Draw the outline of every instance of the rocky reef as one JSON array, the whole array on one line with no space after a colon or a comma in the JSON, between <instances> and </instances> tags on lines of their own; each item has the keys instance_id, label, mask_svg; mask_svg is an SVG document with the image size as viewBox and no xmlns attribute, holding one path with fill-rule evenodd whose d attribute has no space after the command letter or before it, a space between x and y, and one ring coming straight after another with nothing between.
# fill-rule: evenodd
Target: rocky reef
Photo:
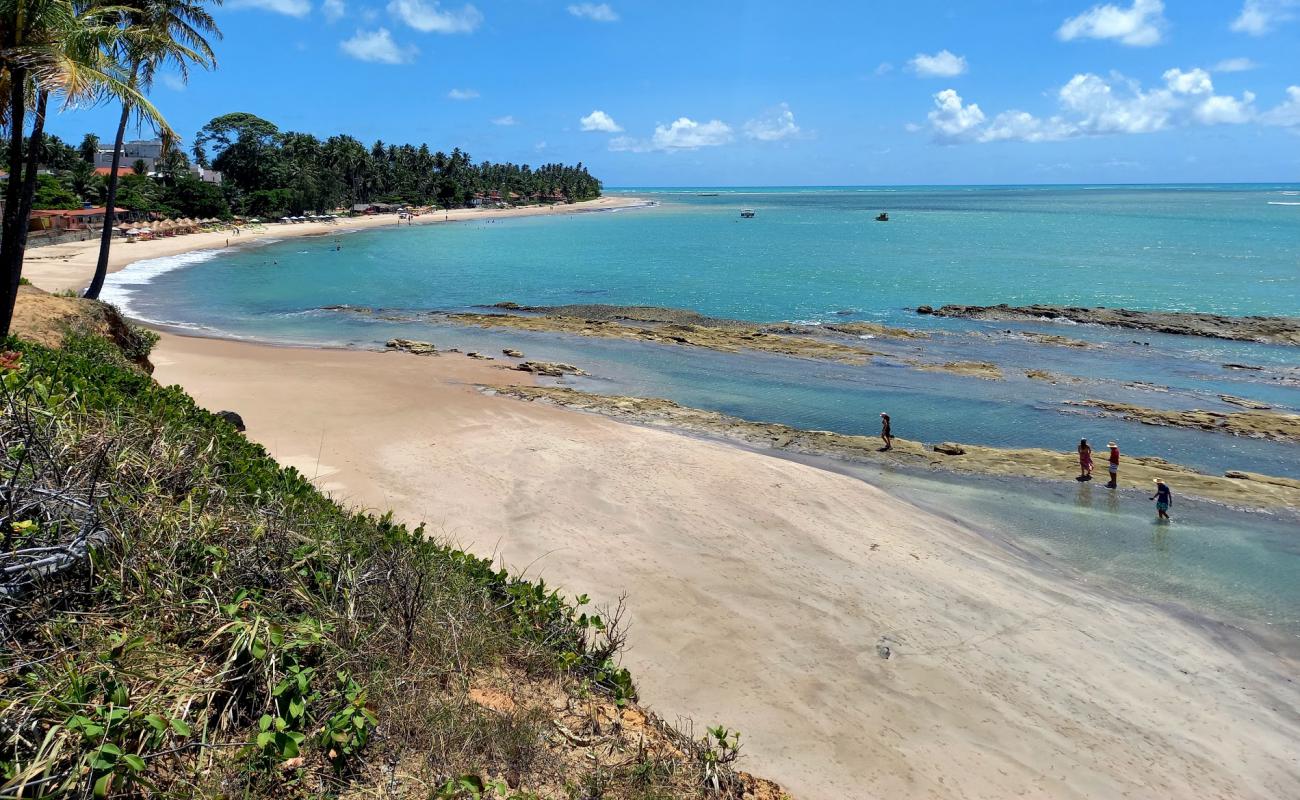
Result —
<instances>
[{"instance_id":1,"label":"rocky reef","mask_svg":"<svg viewBox=\"0 0 1300 800\"><path fill-rule=\"evenodd\" d=\"M991 306L965 305L945 305L936 309L929 306L918 306L917 314L986 320L1059 320L1173 334L1277 344L1300 345L1300 317L1245 316L1241 317L1185 312L1141 311L1100 307L1087 308L1044 305L1016 306L1002 304Z\"/></svg>"}]
</instances>

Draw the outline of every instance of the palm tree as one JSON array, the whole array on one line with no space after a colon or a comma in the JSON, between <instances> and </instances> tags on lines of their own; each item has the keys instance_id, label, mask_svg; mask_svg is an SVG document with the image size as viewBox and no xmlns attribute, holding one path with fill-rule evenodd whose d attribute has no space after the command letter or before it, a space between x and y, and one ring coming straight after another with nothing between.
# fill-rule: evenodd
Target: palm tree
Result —
<instances>
[{"instance_id":1,"label":"palm tree","mask_svg":"<svg viewBox=\"0 0 1300 800\"><path fill-rule=\"evenodd\" d=\"M0 229L0 337L7 336L20 280L27 237L27 224L33 198L46 109L51 94L62 97L65 108L108 96L127 97L139 103L143 114L164 124L152 105L124 82L115 62L105 56L123 34L120 28L105 22L101 12L77 6L70 0L0 0L0 120L7 132L9 180L5 190L5 207ZM34 111L31 137L24 141L25 117L30 106Z\"/></svg>"},{"instance_id":2,"label":"palm tree","mask_svg":"<svg viewBox=\"0 0 1300 800\"><path fill-rule=\"evenodd\" d=\"M188 0L132 0L120 14L121 26L128 34L116 54L126 73L129 86L134 90L148 92L158 71L168 67L174 68L183 80L187 80L191 64L207 69L215 67L215 56L206 36L221 37L214 20L201 3ZM84 297L98 299L106 275L113 231L112 224L119 178L118 174L125 131L132 114L140 111L138 104L129 98L123 98L107 187L105 221L95 273ZM163 131L164 146L170 146L173 138L168 131ZM211 0L216 5L222 0Z\"/></svg>"}]
</instances>

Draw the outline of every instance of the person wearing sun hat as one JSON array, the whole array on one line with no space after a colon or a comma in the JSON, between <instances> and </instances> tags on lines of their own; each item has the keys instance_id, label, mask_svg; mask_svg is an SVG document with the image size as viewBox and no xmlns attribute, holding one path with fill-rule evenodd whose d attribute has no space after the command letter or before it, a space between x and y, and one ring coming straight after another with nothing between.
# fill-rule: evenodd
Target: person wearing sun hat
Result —
<instances>
[{"instance_id":1,"label":"person wearing sun hat","mask_svg":"<svg viewBox=\"0 0 1300 800\"><path fill-rule=\"evenodd\" d=\"M1170 518L1168 511L1172 503L1172 498L1170 488L1159 478L1154 478L1153 481L1156 486L1156 492L1150 499L1156 501L1156 506L1159 519L1169 520Z\"/></svg>"},{"instance_id":2,"label":"person wearing sun hat","mask_svg":"<svg viewBox=\"0 0 1300 800\"><path fill-rule=\"evenodd\" d=\"M1113 441L1108 442L1109 454L1109 463L1108 467L1110 479L1106 486L1108 488L1117 488L1120 453L1117 443Z\"/></svg>"}]
</instances>

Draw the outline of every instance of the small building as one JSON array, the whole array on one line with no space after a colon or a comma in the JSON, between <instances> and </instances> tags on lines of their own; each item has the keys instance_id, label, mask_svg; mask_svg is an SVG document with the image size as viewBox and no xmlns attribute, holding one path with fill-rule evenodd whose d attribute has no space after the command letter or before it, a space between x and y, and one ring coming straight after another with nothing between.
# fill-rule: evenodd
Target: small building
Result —
<instances>
[{"instance_id":1,"label":"small building","mask_svg":"<svg viewBox=\"0 0 1300 800\"><path fill-rule=\"evenodd\" d=\"M79 209L63 210L39 210L31 212L29 220L29 231L49 231L56 232L88 230L94 228L102 228L107 210L103 206Z\"/></svg>"},{"instance_id":2,"label":"small building","mask_svg":"<svg viewBox=\"0 0 1300 800\"><path fill-rule=\"evenodd\" d=\"M120 165L131 165L138 160L145 161L146 171L153 171L157 161L161 159L163 154L163 145L161 140L137 140L124 142L121 150ZM112 148L102 149L96 151L94 167L111 167L114 152Z\"/></svg>"},{"instance_id":3,"label":"small building","mask_svg":"<svg viewBox=\"0 0 1300 800\"><path fill-rule=\"evenodd\" d=\"M204 183L221 184L223 180L223 174L219 171L204 168L196 164L192 164L188 167L190 171Z\"/></svg>"},{"instance_id":4,"label":"small building","mask_svg":"<svg viewBox=\"0 0 1300 800\"><path fill-rule=\"evenodd\" d=\"M129 175L135 174L133 166L119 166L117 172L119 178ZM95 167L95 174L106 177L112 174L113 171L111 166Z\"/></svg>"}]
</instances>

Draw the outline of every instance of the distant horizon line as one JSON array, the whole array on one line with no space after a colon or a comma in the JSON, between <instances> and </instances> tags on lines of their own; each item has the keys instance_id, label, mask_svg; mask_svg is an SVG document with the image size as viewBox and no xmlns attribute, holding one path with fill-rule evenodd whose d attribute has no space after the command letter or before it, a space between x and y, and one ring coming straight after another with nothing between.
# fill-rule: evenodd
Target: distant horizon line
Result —
<instances>
[{"instance_id":1,"label":"distant horizon line","mask_svg":"<svg viewBox=\"0 0 1300 800\"><path fill-rule=\"evenodd\" d=\"M1087 182L1065 183L900 183L860 184L751 184L739 185L717 184L637 185L613 185L603 187L607 191L636 190L730 190L753 189L840 189L881 188L999 188L1022 187L1164 187L1285 186L1289 187L1300 186L1300 179L1290 181L1256 181L1234 182L1195 181L1175 182Z\"/></svg>"}]
</instances>

